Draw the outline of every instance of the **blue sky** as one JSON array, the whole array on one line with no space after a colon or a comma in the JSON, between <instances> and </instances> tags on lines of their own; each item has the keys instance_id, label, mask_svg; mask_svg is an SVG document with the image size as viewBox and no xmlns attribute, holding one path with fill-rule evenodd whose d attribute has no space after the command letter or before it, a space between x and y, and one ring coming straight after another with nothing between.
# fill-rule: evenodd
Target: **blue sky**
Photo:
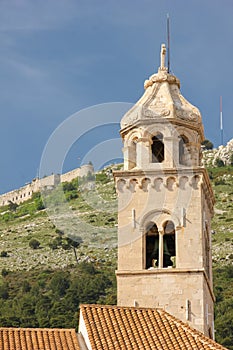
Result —
<instances>
[{"instance_id":1,"label":"blue sky","mask_svg":"<svg viewBox=\"0 0 233 350\"><path fill-rule=\"evenodd\" d=\"M145 79L156 71L159 65L160 45L166 41L166 14L170 13L171 25L171 70L181 81L181 91L184 96L201 110L206 135L217 147L220 142L219 119L219 97L223 96L224 144L233 137L232 113L233 109L232 87L233 73L232 55L233 51L233 0L140 0L40 0L0 0L0 117L1 121L0 138L1 160L0 183L0 194L21 186L36 176L44 147L54 130L71 115L82 109L98 104L110 102L136 102L143 93L143 84ZM78 166L80 161L74 151L68 155L64 170ZM106 134L114 138L118 128L114 127L111 131L102 130L100 134L106 139ZM83 147L89 147L87 138Z\"/></svg>"}]
</instances>

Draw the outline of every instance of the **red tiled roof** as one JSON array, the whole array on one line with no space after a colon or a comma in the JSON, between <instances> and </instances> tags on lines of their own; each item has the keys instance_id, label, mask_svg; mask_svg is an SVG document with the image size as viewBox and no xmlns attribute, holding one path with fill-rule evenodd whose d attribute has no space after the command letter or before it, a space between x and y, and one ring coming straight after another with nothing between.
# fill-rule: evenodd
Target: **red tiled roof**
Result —
<instances>
[{"instance_id":1,"label":"red tiled roof","mask_svg":"<svg viewBox=\"0 0 233 350\"><path fill-rule=\"evenodd\" d=\"M115 349L128 350L146 349L171 350L216 350L222 350L226 349L196 330L164 311L159 309L126 307L91 305L81 305L80 308L85 325L92 350L111 350Z\"/></svg>"},{"instance_id":2,"label":"red tiled roof","mask_svg":"<svg viewBox=\"0 0 233 350\"><path fill-rule=\"evenodd\" d=\"M44 329L22 328L0 328L0 350L80 350L78 342L77 335L74 329Z\"/></svg>"}]
</instances>

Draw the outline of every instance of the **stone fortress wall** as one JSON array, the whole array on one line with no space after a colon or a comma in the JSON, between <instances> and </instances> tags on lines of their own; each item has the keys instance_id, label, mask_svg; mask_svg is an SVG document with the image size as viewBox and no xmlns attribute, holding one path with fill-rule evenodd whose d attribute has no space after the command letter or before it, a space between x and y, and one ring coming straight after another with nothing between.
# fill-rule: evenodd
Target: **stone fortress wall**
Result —
<instances>
[{"instance_id":1,"label":"stone fortress wall","mask_svg":"<svg viewBox=\"0 0 233 350\"><path fill-rule=\"evenodd\" d=\"M51 189L60 183L69 182L78 177L83 177L88 175L88 173L94 173L94 169L92 164L88 164L72 170L64 174L58 175L60 174L54 174L40 179L38 178L33 179L30 183L28 183L24 186L16 190L11 191L4 194L0 195L0 206L8 205L10 202L18 204L23 202L31 198L33 193L40 192L41 188L45 188Z\"/></svg>"}]
</instances>

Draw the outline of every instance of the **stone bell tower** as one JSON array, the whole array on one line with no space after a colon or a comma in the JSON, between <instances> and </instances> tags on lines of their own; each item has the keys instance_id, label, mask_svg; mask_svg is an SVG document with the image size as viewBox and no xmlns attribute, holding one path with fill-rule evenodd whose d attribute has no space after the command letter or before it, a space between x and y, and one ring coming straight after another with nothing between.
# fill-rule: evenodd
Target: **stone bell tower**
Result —
<instances>
[{"instance_id":1,"label":"stone bell tower","mask_svg":"<svg viewBox=\"0 0 233 350\"><path fill-rule=\"evenodd\" d=\"M161 50L161 63L158 72L145 81L145 92L136 104L122 118L120 131L124 145L124 170L114 173L119 204L118 215L118 268L116 272L118 289L118 305L162 308L179 319L188 323L208 336L213 337L214 313L213 309L214 297L212 284L210 221L213 214L214 199L207 172L201 165L201 142L205 139L200 111L187 101L180 93L180 83L177 77L168 73L165 63L166 48L163 43Z\"/></svg>"}]
</instances>

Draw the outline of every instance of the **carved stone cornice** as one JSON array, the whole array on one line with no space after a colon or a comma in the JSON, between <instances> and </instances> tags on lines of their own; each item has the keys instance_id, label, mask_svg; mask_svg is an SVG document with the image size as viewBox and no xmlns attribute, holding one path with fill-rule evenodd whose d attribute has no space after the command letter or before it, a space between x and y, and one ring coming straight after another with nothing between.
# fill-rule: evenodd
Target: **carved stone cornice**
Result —
<instances>
[{"instance_id":1,"label":"carved stone cornice","mask_svg":"<svg viewBox=\"0 0 233 350\"><path fill-rule=\"evenodd\" d=\"M122 193L127 190L134 192L138 189L147 192L151 188L152 190L159 191L161 190L161 186L165 188L170 191L174 191L177 189L181 190L185 190L186 186L189 186L193 188L193 190L198 190L203 189L203 193L210 209L211 215L213 215L213 208L215 201L214 194L210 182L208 174L205 168L199 167L194 168L166 169L157 169L144 171L136 169L129 170L125 171L117 171L113 172L116 184L117 193L121 192Z\"/></svg>"}]
</instances>

